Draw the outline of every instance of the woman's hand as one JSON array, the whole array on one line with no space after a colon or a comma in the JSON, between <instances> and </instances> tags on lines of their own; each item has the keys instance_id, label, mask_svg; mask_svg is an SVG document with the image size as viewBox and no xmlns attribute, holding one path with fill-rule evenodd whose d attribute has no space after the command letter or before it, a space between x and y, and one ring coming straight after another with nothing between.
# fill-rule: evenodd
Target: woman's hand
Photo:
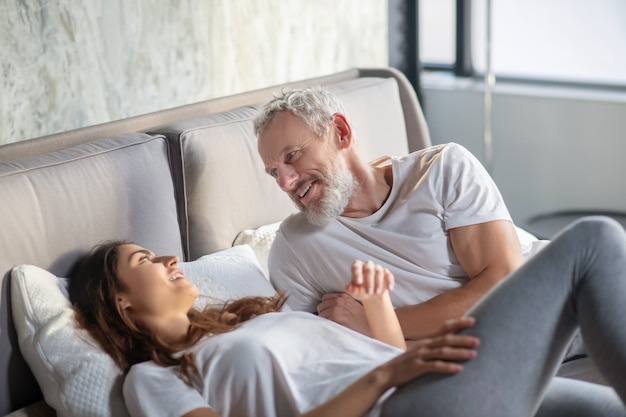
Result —
<instances>
[{"instance_id":1,"label":"woman's hand","mask_svg":"<svg viewBox=\"0 0 626 417\"><path fill-rule=\"evenodd\" d=\"M363 416L388 389L408 382L421 375L434 372L452 374L462 371L462 366L459 362L470 360L476 357L476 349L478 342L477 337L454 334L460 330L471 327L474 323L475 319L466 317L448 321L437 335L431 338L420 340L415 348L409 350L369 372L349 386L327 402L304 414L300 417L324 417L329 415L350 417Z\"/></svg>"},{"instance_id":2,"label":"woman's hand","mask_svg":"<svg viewBox=\"0 0 626 417\"><path fill-rule=\"evenodd\" d=\"M351 265L351 279L346 288L347 293L362 303L365 312L372 337L405 350L407 345L390 298L389 291L393 288L394 278L391 272L385 268L370 261L364 262L357 260Z\"/></svg>"},{"instance_id":3,"label":"woman's hand","mask_svg":"<svg viewBox=\"0 0 626 417\"><path fill-rule=\"evenodd\" d=\"M393 289L394 283L394 277L388 269L384 268L380 265L374 264L371 260L366 262L355 260L351 267L351 281L346 287L346 291L357 300L364 301L374 297L379 297L383 294Z\"/></svg>"},{"instance_id":4,"label":"woman's hand","mask_svg":"<svg viewBox=\"0 0 626 417\"><path fill-rule=\"evenodd\" d=\"M459 331L473 326L476 320L470 316L456 319L448 320L437 335L417 341L409 350L377 368L381 374L388 388L404 384L424 374L431 373L456 374L463 370L462 362L474 359L477 355L476 349L479 344L479 338L472 336L455 334Z\"/></svg>"}]
</instances>

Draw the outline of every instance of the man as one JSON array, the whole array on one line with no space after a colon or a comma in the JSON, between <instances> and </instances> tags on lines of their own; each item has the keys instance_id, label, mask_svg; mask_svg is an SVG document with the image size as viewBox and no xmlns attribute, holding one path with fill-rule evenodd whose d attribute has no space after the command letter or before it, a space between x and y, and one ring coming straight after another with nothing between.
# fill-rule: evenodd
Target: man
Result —
<instances>
[{"instance_id":1,"label":"man","mask_svg":"<svg viewBox=\"0 0 626 417\"><path fill-rule=\"evenodd\" d=\"M500 280L523 262L519 241L509 213L495 184L482 166L467 150L456 144L441 145L422 150L401 158L383 157L370 165L359 155L352 129L342 106L332 94L320 89L311 88L287 92L266 104L254 122L259 152L268 173L301 209L282 223L271 250L269 261L270 274L275 285L289 294L288 304L294 309L311 311L369 335L363 310L359 303L344 292L350 264L354 259L371 260L388 268L396 276L396 287L392 294L392 299L405 336L409 340L434 334L446 320L463 314Z\"/></svg>"}]
</instances>

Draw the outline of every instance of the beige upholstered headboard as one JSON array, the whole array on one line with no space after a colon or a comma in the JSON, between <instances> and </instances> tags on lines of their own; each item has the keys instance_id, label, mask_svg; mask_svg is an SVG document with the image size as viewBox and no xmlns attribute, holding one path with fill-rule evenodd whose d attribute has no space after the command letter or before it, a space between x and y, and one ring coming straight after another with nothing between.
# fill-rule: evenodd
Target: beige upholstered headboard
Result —
<instances>
[{"instance_id":1,"label":"beige upholstered headboard","mask_svg":"<svg viewBox=\"0 0 626 417\"><path fill-rule=\"evenodd\" d=\"M393 68L353 69L330 75L276 86L16 143L0 147L0 192L4 198L0 217L6 226L0 238L0 302L0 416L42 400L41 392L19 350L11 310L9 286L10 268L25 263L38 265L63 276L80 254L99 241L114 238L127 238L162 253L182 254L188 260L230 246L239 232L281 220L295 208L264 171L257 154L251 123L257 106L285 88L313 85L327 86L344 101L363 153L368 160L385 153L401 154L430 145L430 138L415 92L405 77Z\"/></svg>"}]
</instances>

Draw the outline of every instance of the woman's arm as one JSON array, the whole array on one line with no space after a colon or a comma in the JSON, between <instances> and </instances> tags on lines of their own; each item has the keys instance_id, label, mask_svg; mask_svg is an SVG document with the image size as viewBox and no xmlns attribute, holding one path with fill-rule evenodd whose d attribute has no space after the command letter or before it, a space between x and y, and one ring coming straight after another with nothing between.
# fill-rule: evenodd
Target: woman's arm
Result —
<instances>
[{"instance_id":1,"label":"woman's arm","mask_svg":"<svg viewBox=\"0 0 626 417\"><path fill-rule=\"evenodd\" d=\"M476 349L480 343L476 337L456 334L460 330L472 327L475 321L472 317L463 317L458 319L448 320L439 333L431 338L419 340L415 346L398 356L374 369L346 388L327 402L304 414L299 417L325 417L329 416L360 417L373 407L380 397L389 389L406 383L422 375L429 373L456 374L463 370L463 365L458 362L470 360L476 357ZM207 408L198 408L181 417L221 417L217 413Z\"/></svg>"},{"instance_id":2,"label":"woman's arm","mask_svg":"<svg viewBox=\"0 0 626 417\"><path fill-rule=\"evenodd\" d=\"M324 404L302 415L301 417L325 417L329 416L358 417L362 416L371 409L381 396L389 389L406 383L423 374L430 373L456 374L463 370L463 366L457 362L470 360L476 357L476 348L479 343L477 337L453 334L459 330L470 327L474 324L474 318L464 317L446 323L440 335L432 338L421 340L416 347L412 348L368 373Z\"/></svg>"},{"instance_id":3,"label":"woman's arm","mask_svg":"<svg viewBox=\"0 0 626 417\"><path fill-rule=\"evenodd\" d=\"M390 271L371 261L363 262L357 259L351 266L351 281L346 287L347 292L363 304L369 325L372 337L379 340L402 349L406 349L406 343L398 320L389 296L389 291L393 289L394 278Z\"/></svg>"}]
</instances>

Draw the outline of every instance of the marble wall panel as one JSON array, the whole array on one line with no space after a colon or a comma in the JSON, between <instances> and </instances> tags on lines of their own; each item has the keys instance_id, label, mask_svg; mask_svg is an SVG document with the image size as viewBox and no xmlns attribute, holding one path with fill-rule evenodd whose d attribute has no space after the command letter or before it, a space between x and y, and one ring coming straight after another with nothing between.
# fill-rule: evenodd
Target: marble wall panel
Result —
<instances>
[{"instance_id":1,"label":"marble wall panel","mask_svg":"<svg viewBox=\"0 0 626 417\"><path fill-rule=\"evenodd\" d=\"M0 144L22 140L284 82L326 74L357 66L387 66L387 0L81 0L1 0L0 5L0 62L2 78L0 85Z\"/></svg>"}]
</instances>

